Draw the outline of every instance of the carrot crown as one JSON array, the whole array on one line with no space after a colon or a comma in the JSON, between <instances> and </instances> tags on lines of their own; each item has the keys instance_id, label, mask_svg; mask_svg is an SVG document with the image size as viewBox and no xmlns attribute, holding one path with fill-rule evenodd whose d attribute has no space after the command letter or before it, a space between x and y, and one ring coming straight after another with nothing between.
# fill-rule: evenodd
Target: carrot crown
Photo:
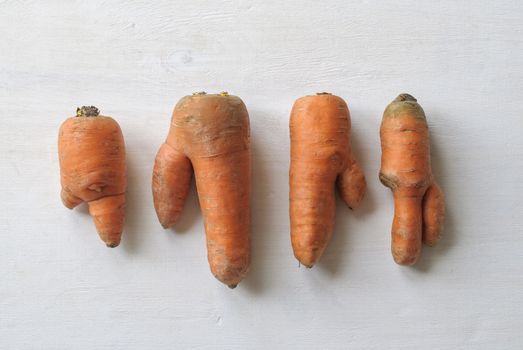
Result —
<instances>
[{"instance_id":1,"label":"carrot crown","mask_svg":"<svg viewBox=\"0 0 523 350\"><path fill-rule=\"evenodd\" d=\"M76 111L76 116L79 117L92 117L99 116L99 109L94 106L81 106L83 107L78 107Z\"/></svg>"},{"instance_id":2,"label":"carrot crown","mask_svg":"<svg viewBox=\"0 0 523 350\"><path fill-rule=\"evenodd\" d=\"M424 111L422 107L417 103L417 99L411 95L406 93L402 93L395 98L385 109L384 116L393 117L400 115L405 112L409 111L416 117L424 120L426 119Z\"/></svg>"},{"instance_id":3,"label":"carrot crown","mask_svg":"<svg viewBox=\"0 0 523 350\"><path fill-rule=\"evenodd\" d=\"M411 95L406 93L402 93L395 98L393 102L411 101L416 102L417 102L417 99Z\"/></svg>"},{"instance_id":4,"label":"carrot crown","mask_svg":"<svg viewBox=\"0 0 523 350\"><path fill-rule=\"evenodd\" d=\"M191 94L194 96L202 95L206 95L208 94L204 91L200 91L202 92L195 92ZM229 93L227 91L223 91L219 93L216 95L223 96L229 96Z\"/></svg>"}]
</instances>

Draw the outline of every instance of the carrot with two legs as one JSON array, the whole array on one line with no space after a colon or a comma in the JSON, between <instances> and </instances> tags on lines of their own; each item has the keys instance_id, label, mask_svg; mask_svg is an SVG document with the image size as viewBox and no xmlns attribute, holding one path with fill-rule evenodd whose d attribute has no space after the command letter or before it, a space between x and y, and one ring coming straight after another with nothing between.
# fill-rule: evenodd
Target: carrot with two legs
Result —
<instances>
[{"instance_id":1,"label":"carrot with two legs","mask_svg":"<svg viewBox=\"0 0 523 350\"><path fill-rule=\"evenodd\" d=\"M216 278L233 289L247 273L250 262L250 209L251 163L249 117L246 107L240 98L226 93L216 94L197 93L180 99L173 112L169 134L157 154L153 172L152 187L155 207L158 218L164 228L171 227L179 217L188 194L191 178L194 171L199 200L204 219L210 268Z\"/></svg>"},{"instance_id":2,"label":"carrot with two legs","mask_svg":"<svg viewBox=\"0 0 523 350\"><path fill-rule=\"evenodd\" d=\"M422 241L429 246L435 245L440 237L442 229L445 209L442 190L434 180L431 168L429 138L428 127L424 111L415 98L408 94L401 94L388 105L383 116L380 132L382 153L379 177L381 182L392 190L394 198L394 218L392 226L392 241L391 248L393 257L397 264L410 265L415 264L420 254Z\"/></svg>"}]
</instances>

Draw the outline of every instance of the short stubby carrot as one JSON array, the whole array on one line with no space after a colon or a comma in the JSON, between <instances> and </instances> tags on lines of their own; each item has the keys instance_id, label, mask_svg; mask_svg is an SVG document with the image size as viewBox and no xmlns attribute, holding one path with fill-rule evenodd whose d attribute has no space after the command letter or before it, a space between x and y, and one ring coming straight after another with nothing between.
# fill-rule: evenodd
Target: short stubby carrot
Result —
<instances>
[{"instance_id":1,"label":"short stubby carrot","mask_svg":"<svg viewBox=\"0 0 523 350\"><path fill-rule=\"evenodd\" d=\"M100 115L97 108L85 106L77 109L77 116L66 119L62 124L59 131L58 147L62 190L61 195L62 202L67 208L71 209L83 202L87 202L100 237L108 247L115 247L119 245L123 231L126 183L126 168L124 139L119 125L113 118Z\"/></svg>"},{"instance_id":2,"label":"short stubby carrot","mask_svg":"<svg viewBox=\"0 0 523 350\"><path fill-rule=\"evenodd\" d=\"M416 262L420 254L422 241L430 246L435 245L439 238L442 230L445 210L443 192L433 178L431 167L429 136L428 127L424 111L415 98L408 94L401 94L388 105L383 116L380 132L382 153L379 177L381 182L392 190L394 198L394 218L392 226L392 241L391 248L393 257L396 263L403 265L411 265Z\"/></svg>"},{"instance_id":3,"label":"short stubby carrot","mask_svg":"<svg viewBox=\"0 0 523 350\"><path fill-rule=\"evenodd\" d=\"M330 240L333 231L335 212L335 187L337 187L342 198L351 209L357 207L364 196L366 189L366 182L362 171L352 151L350 138L351 134L350 112L346 103L342 98L328 93L320 93L316 95L302 97L295 101L290 118L291 161L290 166L290 211L291 239L294 255L300 263L310 268L318 261Z\"/></svg>"},{"instance_id":4,"label":"short stubby carrot","mask_svg":"<svg viewBox=\"0 0 523 350\"><path fill-rule=\"evenodd\" d=\"M199 200L204 219L209 263L212 272L217 279L233 289L246 275L250 262L250 206L251 172L250 131L248 111L240 98L226 93L217 94L195 93L180 100L174 109L169 133L166 140L160 148L156 157L153 173L152 186L155 208L160 222L164 228L172 226L178 219L189 191L190 181L194 171Z\"/></svg>"}]
</instances>

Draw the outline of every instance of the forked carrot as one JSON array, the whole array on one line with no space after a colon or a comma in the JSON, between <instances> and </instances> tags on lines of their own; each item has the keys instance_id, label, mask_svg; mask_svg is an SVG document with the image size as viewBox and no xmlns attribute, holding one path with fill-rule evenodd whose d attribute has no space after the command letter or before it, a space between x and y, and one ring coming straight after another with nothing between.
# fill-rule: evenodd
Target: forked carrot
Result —
<instances>
[{"instance_id":1,"label":"forked carrot","mask_svg":"<svg viewBox=\"0 0 523 350\"><path fill-rule=\"evenodd\" d=\"M332 235L335 213L335 190L336 184L342 198L351 209L357 207L365 194L366 184L363 173L352 152L350 136L351 132L350 115L347 105L343 99L328 93L320 93L316 95L302 97L295 102L291 112L290 121L291 156L290 175L290 205L291 239L295 257L304 265L310 268L318 261L330 240Z\"/></svg>"},{"instance_id":2,"label":"forked carrot","mask_svg":"<svg viewBox=\"0 0 523 350\"><path fill-rule=\"evenodd\" d=\"M154 167L152 185L155 208L160 222L164 228L173 226L180 214L189 190L190 181L194 170L198 195L205 223L209 264L212 272L217 279L233 289L240 282L247 272L250 262L250 207L251 165L249 117L246 107L240 98L226 93L216 94L197 93L180 99L173 112L170 130L166 140L158 152Z\"/></svg>"},{"instance_id":3,"label":"forked carrot","mask_svg":"<svg viewBox=\"0 0 523 350\"><path fill-rule=\"evenodd\" d=\"M444 214L444 200L442 191L433 178L431 167L429 137L428 127L424 111L415 98L408 94L401 94L388 105L384 113L380 130L382 154L379 178L383 184L392 190L394 197L394 218L392 226L392 241L391 248L393 257L396 263L403 265L411 265L416 262L420 254L422 241L430 246L435 245L440 236L443 224Z\"/></svg>"}]
</instances>

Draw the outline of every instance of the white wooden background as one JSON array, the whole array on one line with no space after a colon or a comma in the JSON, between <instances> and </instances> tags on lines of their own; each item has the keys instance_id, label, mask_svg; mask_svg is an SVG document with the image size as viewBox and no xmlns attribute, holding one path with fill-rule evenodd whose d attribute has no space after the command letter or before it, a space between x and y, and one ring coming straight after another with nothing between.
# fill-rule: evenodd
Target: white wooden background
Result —
<instances>
[{"instance_id":1,"label":"white wooden background","mask_svg":"<svg viewBox=\"0 0 523 350\"><path fill-rule=\"evenodd\" d=\"M0 188L0 349L458 349L523 349L523 180L523 3L519 1L342 1L0 1ZM251 115L253 150L252 271L236 290L230 290L212 277L207 264L201 215L193 189L177 229L164 231L155 218L150 187L151 170L156 151L166 135L172 106L183 95L202 90L213 92L226 90L243 98ZM347 99L352 113L354 145L368 180L368 196L355 213L338 203L335 235L321 262L312 270L298 267L290 248L288 215L289 111L297 96L328 90ZM391 194L377 179L380 155L378 131L383 107L401 91L415 95L428 115L432 135L434 171L446 194L448 215L445 234L438 248L425 249L416 268L395 266L389 252L389 233L393 210ZM83 104L94 104L121 123L128 151L128 216L122 246L108 250L100 241L85 207L70 212L60 203L56 140L59 124Z\"/></svg>"}]
</instances>

